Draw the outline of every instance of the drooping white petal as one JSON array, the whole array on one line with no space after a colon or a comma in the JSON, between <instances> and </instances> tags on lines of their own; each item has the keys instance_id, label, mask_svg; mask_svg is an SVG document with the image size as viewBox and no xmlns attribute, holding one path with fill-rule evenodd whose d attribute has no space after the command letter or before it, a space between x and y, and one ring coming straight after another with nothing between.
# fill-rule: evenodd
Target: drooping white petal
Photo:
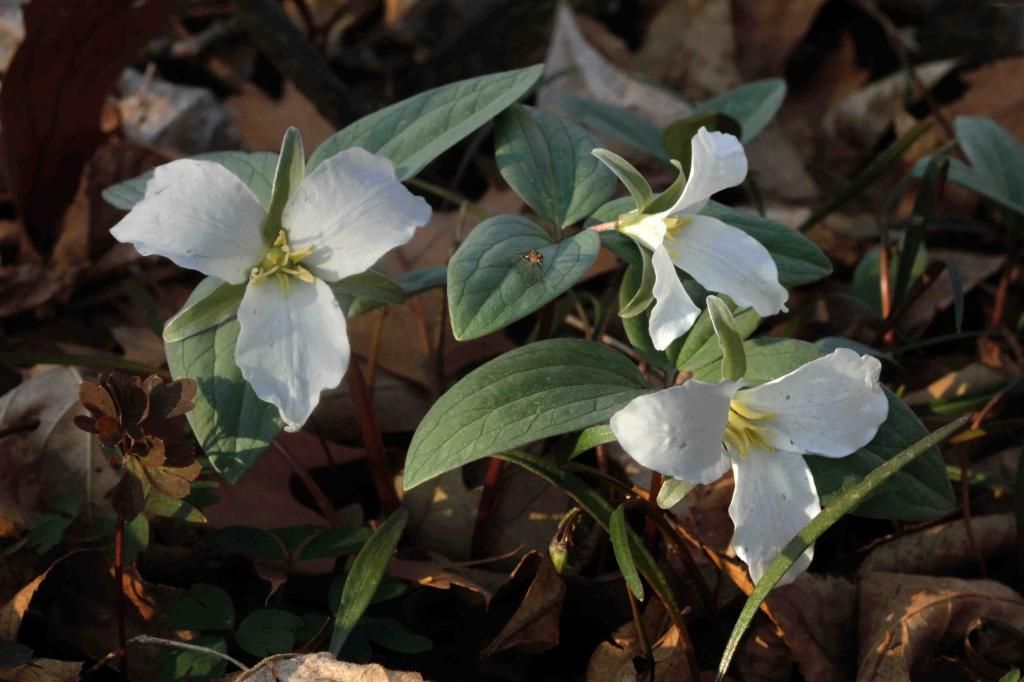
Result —
<instances>
[{"instance_id":1,"label":"drooping white petal","mask_svg":"<svg viewBox=\"0 0 1024 682\"><path fill-rule=\"evenodd\" d=\"M690 172L682 193L672 208L667 211L667 215L698 213L705 201L717 192L741 184L745 178L748 170L747 159L742 145L736 137L730 134L719 132L710 132L703 126L691 140L691 161Z\"/></svg>"},{"instance_id":2,"label":"drooping white petal","mask_svg":"<svg viewBox=\"0 0 1024 682\"><path fill-rule=\"evenodd\" d=\"M746 457L733 460L735 488L729 511L735 527L732 545L737 555L748 567L752 580L757 584L766 569L788 543L821 510L820 501L810 470L801 455L792 452L776 451L771 453L759 448L753 448ZM797 559L780 584L789 583L807 569L813 557L813 545Z\"/></svg>"},{"instance_id":3,"label":"drooping white petal","mask_svg":"<svg viewBox=\"0 0 1024 682\"><path fill-rule=\"evenodd\" d=\"M238 177L216 162L183 159L158 167L146 187L146 194L110 232L117 240L133 244L142 255L160 255L185 268L192 269L234 284L245 283L252 268L262 257L266 248L260 235L265 213L257 197Z\"/></svg>"},{"instance_id":4,"label":"drooping white petal","mask_svg":"<svg viewBox=\"0 0 1024 682\"><path fill-rule=\"evenodd\" d=\"M320 279L308 284L292 277L286 292L273 277L258 284L248 286L238 311L240 326L235 358L243 376L260 398L277 406L288 431L295 431L303 425L318 403L323 390L337 386L345 374L350 354L345 318L331 289Z\"/></svg>"},{"instance_id":5,"label":"drooping white petal","mask_svg":"<svg viewBox=\"0 0 1024 682\"><path fill-rule=\"evenodd\" d=\"M688 273L707 290L727 294L741 307L753 307L763 318L786 310L787 290L779 283L777 266L766 248L758 241L741 230L708 216L686 216L687 224L665 238L665 246L676 266Z\"/></svg>"},{"instance_id":6,"label":"drooping white petal","mask_svg":"<svg viewBox=\"0 0 1024 682\"><path fill-rule=\"evenodd\" d=\"M431 208L424 199L410 193L397 179L390 160L358 148L351 148L337 154L320 164L299 186L289 200L283 212L282 223L287 230L291 246L295 251L311 245L316 249L302 263L318 276L330 282L365 271L390 250L409 241L417 228L430 220Z\"/></svg>"},{"instance_id":7,"label":"drooping white petal","mask_svg":"<svg viewBox=\"0 0 1024 682\"><path fill-rule=\"evenodd\" d=\"M768 383L738 392L737 401L757 412L772 414L770 419L763 421L759 433L772 446L780 449L838 457L847 456L870 442L888 415L888 401L879 383L880 364L877 359L846 348L840 348Z\"/></svg>"},{"instance_id":8,"label":"drooping white petal","mask_svg":"<svg viewBox=\"0 0 1024 682\"><path fill-rule=\"evenodd\" d=\"M611 427L620 445L640 464L665 475L695 483L710 483L726 473L730 463L723 450L722 443L731 398L740 385L736 382L707 383L691 379L686 383L636 398L612 416Z\"/></svg>"},{"instance_id":9,"label":"drooping white petal","mask_svg":"<svg viewBox=\"0 0 1024 682\"><path fill-rule=\"evenodd\" d=\"M652 251L656 251L661 247L667 231L666 225L663 217L659 215L641 216L638 221L622 228L621 232L632 237Z\"/></svg>"},{"instance_id":10,"label":"drooping white petal","mask_svg":"<svg viewBox=\"0 0 1024 682\"><path fill-rule=\"evenodd\" d=\"M660 247L652 253L652 263L655 275L655 280L652 293L655 301L650 313L649 322L649 333L656 349L663 350L692 327L700 313L700 309L694 304L680 281L674 265L666 250Z\"/></svg>"}]
</instances>

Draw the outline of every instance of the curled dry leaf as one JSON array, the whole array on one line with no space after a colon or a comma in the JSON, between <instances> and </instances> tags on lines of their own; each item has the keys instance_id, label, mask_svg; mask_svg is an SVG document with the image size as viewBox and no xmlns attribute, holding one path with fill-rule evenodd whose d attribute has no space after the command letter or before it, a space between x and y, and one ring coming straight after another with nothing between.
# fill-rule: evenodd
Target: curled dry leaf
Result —
<instances>
[{"instance_id":1,"label":"curled dry leaf","mask_svg":"<svg viewBox=\"0 0 1024 682\"><path fill-rule=\"evenodd\" d=\"M951 522L929 527L900 537L875 547L860 566L861 573L885 571L896 571L919 574L942 575L977 566L975 551L968 539L965 520L959 519ZM1017 543L1016 515L1010 513L973 517L971 524L977 550L985 559L1012 551Z\"/></svg>"},{"instance_id":2,"label":"curled dry leaf","mask_svg":"<svg viewBox=\"0 0 1024 682\"><path fill-rule=\"evenodd\" d=\"M416 672L395 671L386 669L377 664L362 665L337 660L328 653L323 652L314 654L300 655L285 654L266 658L249 670L233 678L235 682L423 682L423 677Z\"/></svg>"},{"instance_id":3,"label":"curled dry leaf","mask_svg":"<svg viewBox=\"0 0 1024 682\"><path fill-rule=\"evenodd\" d=\"M513 572L508 582L496 595L497 602L509 593L521 593L523 584L528 582L529 586L515 611L500 632L481 654L486 658L508 650L534 654L543 652L558 646L560 635L560 618L566 591L565 584L546 553L531 552L522 559Z\"/></svg>"},{"instance_id":4,"label":"curled dry leaf","mask_svg":"<svg viewBox=\"0 0 1024 682\"><path fill-rule=\"evenodd\" d=\"M987 580L965 580L881 572L863 574L860 583L858 626L859 657L858 682L911 679L933 660L960 648L975 619L998 620L1018 629L1024 627L1024 601L1018 593L1003 584Z\"/></svg>"},{"instance_id":5,"label":"curled dry leaf","mask_svg":"<svg viewBox=\"0 0 1024 682\"><path fill-rule=\"evenodd\" d=\"M636 663L643 660L644 653L633 622L628 622L615 630L612 641L600 643L587 664L586 682L634 682L651 678L641 676ZM643 625L651 641L652 652L655 663L654 679L649 682L693 682L688 663L680 642L679 631L672 625L671 620L660 601L652 600L645 608L641 617Z\"/></svg>"}]
</instances>

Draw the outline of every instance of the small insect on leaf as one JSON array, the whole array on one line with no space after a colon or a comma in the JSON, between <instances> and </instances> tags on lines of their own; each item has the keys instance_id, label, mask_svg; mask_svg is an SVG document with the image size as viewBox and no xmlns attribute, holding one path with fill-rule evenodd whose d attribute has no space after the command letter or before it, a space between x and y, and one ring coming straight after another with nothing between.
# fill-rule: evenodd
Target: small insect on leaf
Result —
<instances>
[{"instance_id":1,"label":"small insect on leaf","mask_svg":"<svg viewBox=\"0 0 1024 682\"><path fill-rule=\"evenodd\" d=\"M518 254L518 260L524 273L535 283L541 281L544 275L544 255L534 248Z\"/></svg>"}]
</instances>

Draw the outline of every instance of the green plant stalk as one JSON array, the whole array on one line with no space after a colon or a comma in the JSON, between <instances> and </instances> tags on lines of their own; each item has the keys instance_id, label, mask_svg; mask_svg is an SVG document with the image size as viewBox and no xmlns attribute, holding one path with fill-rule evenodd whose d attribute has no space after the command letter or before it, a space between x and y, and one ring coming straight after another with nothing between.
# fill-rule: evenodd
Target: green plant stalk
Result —
<instances>
[{"instance_id":1,"label":"green plant stalk","mask_svg":"<svg viewBox=\"0 0 1024 682\"><path fill-rule=\"evenodd\" d=\"M751 623L759 608L775 585L780 581L799 556L844 515L851 511L868 498L874 490L915 459L953 434L971 419L971 415L963 415L920 440L873 470L860 481L842 492L787 544L780 554L770 565L747 599L726 645L717 673L716 682L722 681L743 635Z\"/></svg>"}]
</instances>

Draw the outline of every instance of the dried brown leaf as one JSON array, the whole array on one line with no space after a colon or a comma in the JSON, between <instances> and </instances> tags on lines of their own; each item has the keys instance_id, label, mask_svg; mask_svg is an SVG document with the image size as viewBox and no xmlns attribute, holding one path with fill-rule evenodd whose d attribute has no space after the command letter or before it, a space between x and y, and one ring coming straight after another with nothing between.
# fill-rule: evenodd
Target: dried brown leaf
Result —
<instances>
[{"instance_id":1,"label":"dried brown leaf","mask_svg":"<svg viewBox=\"0 0 1024 682\"><path fill-rule=\"evenodd\" d=\"M501 600L510 591L521 591L521 585L528 581L529 586L519 605L501 631L482 653L485 658L510 650L532 654L541 653L557 646L560 639L560 619L566 591L565 584L553 565L547 553L532 552L523 557L513 572L508 582L495 597Z\"/></svg>"}]
</instances>

